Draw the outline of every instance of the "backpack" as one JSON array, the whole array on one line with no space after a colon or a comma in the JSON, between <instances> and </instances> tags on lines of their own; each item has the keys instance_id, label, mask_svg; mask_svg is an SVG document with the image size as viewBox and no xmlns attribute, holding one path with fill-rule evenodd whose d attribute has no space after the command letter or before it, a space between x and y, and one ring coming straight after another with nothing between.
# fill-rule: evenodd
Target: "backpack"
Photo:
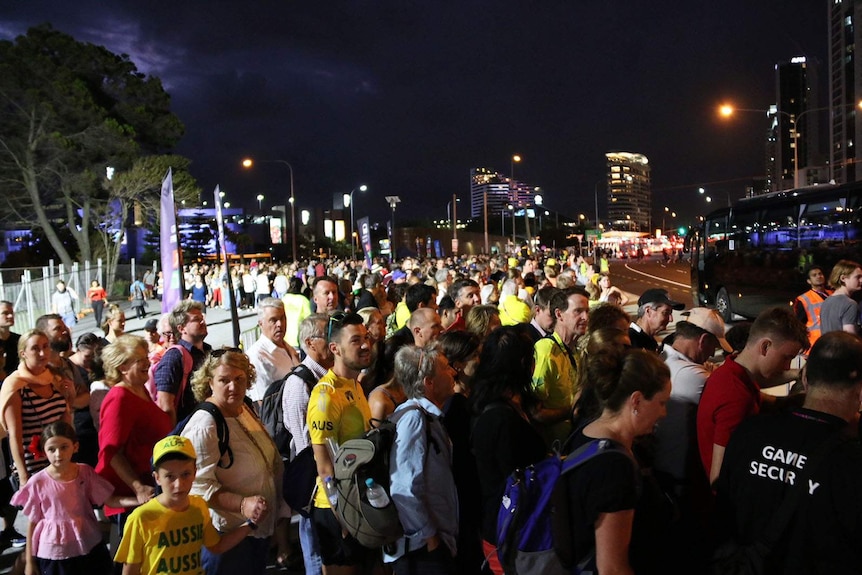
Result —
<instances>
[{"instance_id":1,"label":"backpack","mask_svg":"<svg viewBox=\"0 0 862 575\"><path fill-rule=\"evenodd\" d=\"M193 359L190 352L186 348L180 344L174 344L166 350L158 362L152 364L148 370L148 380L146 384L147 391L154 402L157 401L157 394L158 392L155 380L155 374L157 367L169 350L177 348L181 351L183 366L183 374L179 389L175 399L175 407L179 406L181 402L193 368Z\"/></svg>"},{"instance_id":2,"label":"backpack","mask_svg":"<svg viewBox=\"0 0 862 575\"><path fill-rule=\"evenodd\" d=\"M297 375L305 382L309 393L317 382L317 378L305 364L299 364L282 378L271 383L267 388L260 403L259 412L259 418L273 439L279 452L283 459L291 459L290 445L292 437L284 425L282 398L286 380L292 375Z\"/></svg>"},{"instance_id":3,"label":"backpack","mask_svg":"<svg viewBox=\"0 0 862 575\"><path fill-rule=\"evenodd\" d=\"M223 469L229 469L233 464L234 460L232 451L230 447L230 432L226 421L220 410L212 402L204 401L197 404L190 414L185 417L182 421L178 422L168 435L181 435L189 421L196 412L200 410L205 411L211 415L215 421L220 458L217 466ZM223 464L222 460L227 453L228 459L227 463Z\"/></svg>"},{"instance_id":4,"label":"backpack","mask_svg":"<svg viewBox=\"0 0 862 575\"><path fill-rule=\"evenodd\" d=\"M612 441L604 439L594 439L583 445L567 456L552 455L540 462L525 468L515 470L507 480L497 519L497 553L505 573L509 575L521 575L536 574L547 575L580 574L596 555L594 550L576 566L566 566L576 559L570 556L570 523L566 518L568 507L565 486L561 478L597 456L617 452L629 457L628 453Z\"/></svg>"},{"instance_id":5,"label":"backpack","mask_svg":"<svg viewBox=\"0 0 862 575\"><path fill-rule=\"evenodd\" d=\"M396 434L396 423L398 418L409 410L421 408L416 404L403 409L392 419L380 421L362 437L346 441L339 447L333 462L334 471L333 477L339 501L333 510L343 528L363 546L369 548L378 548L393 543L404 535L395 505L391 502L390 485L390 457ZM365 480L371 478L390 495L390 503L383 508L372 507L367 501ZM430 417L423 409L427 423ZM426 434L430 433L426 424Z\"/></svg>"}]
</instances>

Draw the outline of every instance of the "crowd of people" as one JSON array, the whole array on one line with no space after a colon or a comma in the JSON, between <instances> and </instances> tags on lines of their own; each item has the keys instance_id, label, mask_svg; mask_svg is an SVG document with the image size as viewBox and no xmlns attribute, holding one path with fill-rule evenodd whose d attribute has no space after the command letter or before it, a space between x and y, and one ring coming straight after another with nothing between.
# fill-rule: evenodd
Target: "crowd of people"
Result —
<instances>
[{"instance_id":1,"label":"crowd of people","mask_svg":"<svg viewBox=\"0 0 862 575\"><path fill-rule=\"evenodd\" d=\"M666 329L685 306L661 288L631 295L612 285L607 259L485 257L364 263L313 260L307 264L237 266L226 272L191 265L186 273L192 296L145 327L146 338L124 333L125 316L118 305L104 305L104 334L81 334L74 347L62 313L47 314L19 338L13 331L12 303L0 302L0 335L8 373L0 387L0 423L8 435L9 485L1 489L5 525L0 544L21 543L13 526L16 503L31 519L25 558L28 573L183 572L263 574L272 549L278 567L303 565L306 574L411 573L472 574L505 572L496 554L498 513L506 480L515 470L602 439L614 454L593 459L562 477L559 495L567 528L553 532L561 560L595 573L706 572L725 553L756 543L770 573L837 573L858 571L862 500L854 487L862 460L857 428L862 389L862 343L855 331L860 316L854 295L862 291L862 266L840 261L828 276L816 265L805 273L811 288L791 307L772 308L728 331L717 311L699 307L681 313L671 334ZM384 418L394 422L397 431L390 462L390 494L405 535L386 549L367 549L343 529L332 509L327 483L334 475L333 447L361 436ZM228 304L227 285L236 290L236 304L256 310L261 337L247 349L212 349L207 342L206 308ZM318 487L304 509L291 509L285 501L284 469L303 457L313 457ZM282 446L259 417L271 383L282 380L281 421L290 440ZM112 568L101 539L94 536L94 505L113 523ZM795 381L794 393L780 399L761 390ZM300 550L290 547L289 523L298 512ZM156 275L138 287L144 300L158 292ZM632 317L621 306L637 301ZM802 355L805 368L790 367Z\"/></svg>"}]
</instances>

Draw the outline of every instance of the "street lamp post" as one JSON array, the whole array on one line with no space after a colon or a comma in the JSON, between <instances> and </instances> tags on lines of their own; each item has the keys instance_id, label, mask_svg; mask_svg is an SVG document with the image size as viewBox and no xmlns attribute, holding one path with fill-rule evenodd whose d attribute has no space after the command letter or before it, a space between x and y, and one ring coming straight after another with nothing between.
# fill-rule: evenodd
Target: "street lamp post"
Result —
<instances>
[{"instance_id":1,"label":"street lamp post","mask_svg":"<svg viewBox=\"0 0 862 575\"><path fill-rule=\"evenodd\" d=\"M262 212L262 200L264 199L264 195L263 194L259 194L258 193L257 198L259 205L259 212Z\"/></svg>"},{"instance_id":2,"label":"street lamp post","mask_svg":"<svg viewBox=\"0 0 862 575\"><path fill-rule=\"evenodd\" d=\"M357 189L362 192L364 192L367 190L367 186L363 184L356 188L352 189L349 195L350 212L351 226L351 235L350 233L351 241L351 259L355 261L355 250L354 211L354 207L353 194Z\"/></svg>"},{"instance_id":3,"label":"street lamp post","mask_svg":"<svg viewBox=\"0 0 862 575\"><path fill-rule=\"evenodd\" d=\"M452 250L454 255L457 255L456 251L457 239L457 203L461 201L454 193L452 198L447 204L447 220L449 220L453 235L452 242ZM452 209L451 213L450 217L450 208ZM453 207L453 202L456 204Z\"/></svg>"},{"instance_id":4,"label":"street lamp post","mask_svg":"<svg viewBox=\"0 0 862 575\"><path fill-rule=\"evenodd\" d=\"M720 115L727 118L733 115L734 112L741 112L764 113L769 114L776 113L787 117L791 124L791 131L794 153L793 157L794 165L794 188L799 189L799 176L800 172L798 164L798 152L799 136L797 128L799 122L804 115L810 112L819 112L833 109L833 107L821 107L803 110L797 117L788 112L777 109L772 110L736 108L729 104L725 104L719 107ZM852 107L856 107L862 109L862 101L845 106L845 108Z\"/></svg>"},{"instance_id":5,"label":"street lamp post","mask_svg":"<svg viewBox=\"0 0 862 575\"><path fill-rule=\"evenodd\" d=\"M287 166L290 174L290 195L288 201L290 204L290 215L292 254L293 262L297 261L296 223L295 218L295 206L294 183L294 178L292 165L285 160L263 160L262 163L279 163ZM242 162L243 168L250 169L254 164L254 160L250 158L245 158Z\"/></svg>"},{"instance_id":6,"label":"street lamp post","mask_svg":"<svg viewBox=\"0 0 862 575\"><path fill-rule=\"evenodd\" d=\"M397 205L401 201L399 196L386 196L385 199L389 205L392 211L390 245L390 255L393 262L397 254L394 245L396 233L395 226L395 209Z\"/></svg>"}]
</instances>

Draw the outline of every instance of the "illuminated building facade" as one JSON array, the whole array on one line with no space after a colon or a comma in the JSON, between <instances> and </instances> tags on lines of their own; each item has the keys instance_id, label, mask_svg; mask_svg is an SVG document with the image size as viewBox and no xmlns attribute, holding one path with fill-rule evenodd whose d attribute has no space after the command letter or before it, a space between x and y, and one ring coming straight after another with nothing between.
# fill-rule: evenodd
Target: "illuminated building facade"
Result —
<instances>
[{"instance_id":1,"label":"illuminated building facade","mask_svg":"<svg viewBox=\"0 0 862 575\"><path fill-rule=\"evenodd\" d=\"M608 217L614 229L645 232L650 232L651 192L650 166L647 157L642 154L618 151L607 153Z\"/></svg>"},{"instance_id":2,"label":"illuminated building facade","mask_svg":"<svg viewBox=\"0 0 862 575\"><path fill-rule=\"evenodd\" d=\"M483 218L484 202L484 196L487 192L488 216L498 215L507 210L509 205L520 207L532 206L534 201L535 189L528 185L510 178L486 168L475 168L470 171L470 212L471 218Z\"/></svg>"},{"instance_id":3,"label":"illuminated building facade","mask_svg":"<svg viewBox=\"0 0 862 575\"><path fill-rule=\"evenodd\" d=\"M862 17L862 2L855 0L834 0L829 3L829 30L830 38L829 49L830 147L829 157L832 179L839 184L860 180L860 171L855 167L859 157L856 143L862 141L862 126L856 105L862 95L860 84L862 77L861 63L855 56L856 45L862 47L862 28L854 25L856 17Z\"/></svg>"}]
</instances>

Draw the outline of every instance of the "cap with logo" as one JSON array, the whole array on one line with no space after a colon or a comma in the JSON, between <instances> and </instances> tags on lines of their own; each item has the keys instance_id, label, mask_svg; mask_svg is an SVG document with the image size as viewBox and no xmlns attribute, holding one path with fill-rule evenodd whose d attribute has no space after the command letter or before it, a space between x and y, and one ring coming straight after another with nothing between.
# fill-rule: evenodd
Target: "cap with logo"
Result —
<instances>
[{"instance_id":1,"label":"cap with logo","mask_svg":"<svg viewBox=\"0 0 862 575\"><path fill-rule=\"evenodd\" d=\"M196 453L190 440L181 436L171 435L159 440L155 445L153 451L153 463L156 467L162 458L169 454L174 453L180 454L192 460L196 460Z\"/></svg>"},{"instance_id":2,"label":"cap with logo","mask_svg":"<svg viewBox=\"0 0 862 575\"><path fill-rule=\"evenodd\" d=\"M667 305L673 309L679 311L684 309L685 304L671 300L669 297L667 290L655 288L644 291L638 300L638 304L639 306L651 303Z\"/></svg>"},{"instance_id":3,"label":"cap with logo","mask_svg":"<svg viewBox=\"0 0 862 575\"><path fill-rule=\"evenodd\" d=\"M686 321L695 325L715 336L723 350L730 353L733 349L725 337L725 324L720 314L716 310L703 307L696 307L682 315L687 315Z\"/></svg>"}]
</instances>

